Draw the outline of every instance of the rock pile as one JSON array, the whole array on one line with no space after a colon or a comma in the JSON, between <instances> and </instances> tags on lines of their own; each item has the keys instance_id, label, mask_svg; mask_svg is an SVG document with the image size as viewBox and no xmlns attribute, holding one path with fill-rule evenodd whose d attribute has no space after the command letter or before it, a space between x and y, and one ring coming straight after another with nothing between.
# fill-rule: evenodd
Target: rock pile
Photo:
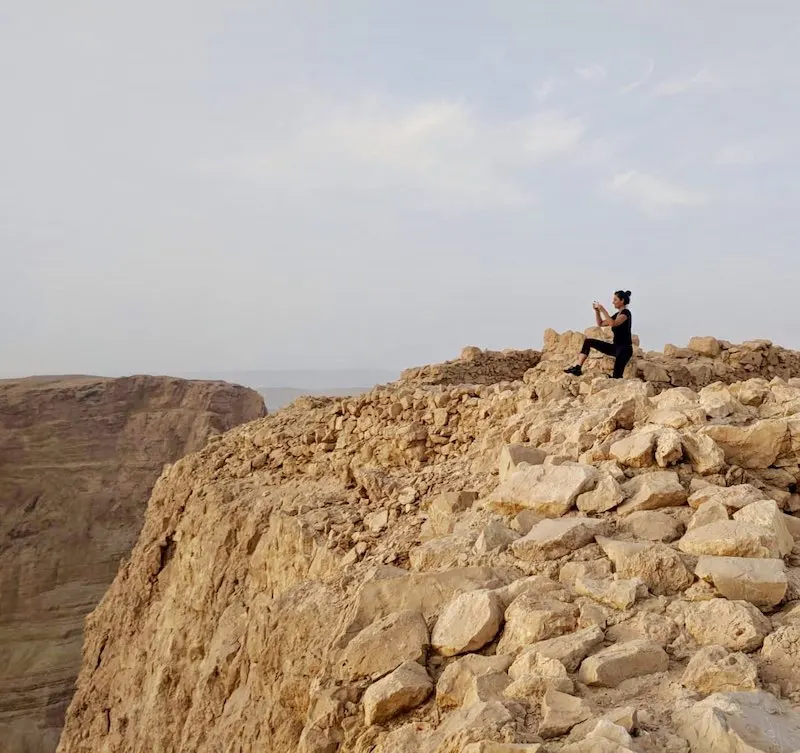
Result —
<instances>
[{"instance_id":1,"label":"rock pile","mask_svg":"<svg viewBox=\"0 0 800 753\"><path fill-rule=\"evenodd\" d=\"M764 344L734 346L711 339L694 340L686 353L639 354L633 369L663 368L666 378L649 381L564 376L560 370L562 336L548 335L539 362L520 373L522 357L488 354L405 374L400 381L353 399L305 399L272 416L232 431L166 470L155 487L139 542L99 607L88 619L82 671L59 749L64 753L142 750L227 750L320 753L705 753L755 751L786 753L800 749L800 643L800 497L800 355ZM456 374L473 374L472 384L448 382Z\"/></svg>"}]
</instances>

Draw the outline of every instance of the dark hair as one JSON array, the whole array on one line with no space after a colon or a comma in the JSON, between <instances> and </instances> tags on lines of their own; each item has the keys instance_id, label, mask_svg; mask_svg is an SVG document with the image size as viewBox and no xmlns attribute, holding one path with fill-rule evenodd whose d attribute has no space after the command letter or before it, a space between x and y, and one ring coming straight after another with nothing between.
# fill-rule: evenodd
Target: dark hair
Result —
<instances>
[{"instance_id":1,"label":"dark hair","mask_svg":"<svg viewBox=\"0 0 800 753\"><path fill-rule=\"evenodd\" d=\"M623 301L624 305L629 305L631 296L631 291L618 290L614 293L619 299Z\"/></svg>"}]
</instances>

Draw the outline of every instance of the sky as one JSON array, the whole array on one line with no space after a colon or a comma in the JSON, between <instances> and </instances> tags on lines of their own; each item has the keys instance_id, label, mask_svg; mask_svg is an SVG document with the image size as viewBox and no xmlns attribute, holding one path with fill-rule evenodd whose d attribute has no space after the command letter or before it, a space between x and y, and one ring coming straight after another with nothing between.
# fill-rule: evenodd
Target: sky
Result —
<instances>
[{"instance_id":1,"label":"sky","mask_svg":"<svg viewBox=\"0 0 800 753\"><path fill-rule=\"evenodd\" d=\"M581 330L593 323L592 300L609 304L614 289L631 289L634 328L647 350L709 334L736 342L761 337L800 350L796 308L800 269L800 7L795 0L346 0L150 0L124 1L0 0L0 375L83 373L109 375L269 369L396 369L454 358L466 344L492 349L540 347L545 328Z\"/></svg>"}]
</instances>

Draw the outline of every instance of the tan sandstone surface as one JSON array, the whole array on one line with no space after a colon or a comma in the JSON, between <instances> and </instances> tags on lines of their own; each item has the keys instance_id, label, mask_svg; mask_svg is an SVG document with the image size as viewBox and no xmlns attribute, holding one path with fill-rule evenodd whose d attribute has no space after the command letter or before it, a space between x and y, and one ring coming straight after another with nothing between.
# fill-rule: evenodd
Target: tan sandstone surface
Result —
<instances>
[{"instance_id":1,"label":"tan sandstone surface","mask_svg":"<svg viewBox=\"0 0 800 753\"><path fill-rule=\"evenodd\" d=\"M544 351L485 352L470 347L455 361L407 371L399 381L352 399L310 398L228 433L166 469L154 488L140 538L96 610L87 619L82 668L60 743L60 753L177 751L303 753L712 753L800 751L800 566L800 500L800 355L760 341L735 345L704 337L660 354L638 352L625 381L596 376L609 362L592 358L582 379L561 373L580 345L580 334L547 332Z\"/></svg>"},{"instance_id":2,"label":"tan sandstone surface","mask_svg":"<svg viewBox=\"0 0 800 753\"><path fill-rule=\"evenodd\" d=\"M55 749L80 665L83 619L98 603L139 534L148 497L164 465L204 446L209 437L266 414L261 396L251 390L219 382L195 382L159 377L108 379L89 377L40 378L0 381L0 749L5 753L44 753Z\"/></svg>"}]
</instances>

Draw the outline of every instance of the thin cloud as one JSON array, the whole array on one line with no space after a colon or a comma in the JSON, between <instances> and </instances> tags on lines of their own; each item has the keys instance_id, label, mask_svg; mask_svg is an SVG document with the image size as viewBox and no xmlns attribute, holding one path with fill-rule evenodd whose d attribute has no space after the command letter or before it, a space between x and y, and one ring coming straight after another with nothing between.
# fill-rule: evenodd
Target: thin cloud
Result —
<instances>
[{"instance_id":1,"label":"thin cloud","mask_svg":"<svg viewBox=\"0 0 800 753\"><path fill-rule=\"evenodd\" d=\"M534 93L536 101L541 104L545 102L555 90L556 84L554 80L550 78L548 78L537 87Z\"/></svg>"},{"instance_id":2,"label":"thin cloud","mask_svg":"<svg viewBox=\"0 0 800 753\"><path fill-rule=\"evenodd\" d=\"M655 70L655 64L653 60L649 60L648 63L648 70L643 76L618 89L620 94L627 94L639 88L644 85L649 81Z\"/></svg>"},{"instance_id":3,"label":"thin cloud","mask_svg":"<svg viewBox=\"0 0 800 753\"><path fill-rule=\"evenodd\" d=\"M561 158L578 150L588 127L581 118L546 109L523 118L496 119L456 101L435 101L402 106L387 100L372 99L324 114L297 131L285 141L266 145L260 153L242 155L205 166L209 170L301 187L311 179L315 190L358 191L365 185L378 186L380 190L401 189L401 195L428 206L440 208L518 208L537 202L529 182L529 169L549 159Z\"/></svg>"},{"instance_id":4,"label":"thin cloud","mask_svg":"<svg viewBox=\"0 0 800 753\"><path fill-rule=\"evenodd\" d=\"M597 63L588 64L590 65L575 69L575 74L580 78L587 81L595 82L604 80L607 75L606 67Z\"/></svg>"},{"instance_id":5,"label":"thin cloud","mask_svg":"<svg viewBox=\"0 0 800 753\"><path fill-rule=\"evenodd\" d=\"M554 111L537 114L531 121L526 133L524 147L527 154L534 159L540 160L557 154L561 154L572 151L577 147L586 132L587 128L581 117L568 117Z\"/></svg>"},{"instance_id":6,"label":"thin cloud","mask_svg":"<svg viewBox=\"0 0 800 753\"><path fill-rule=\"evenodd\" d=\"M693 208L709 203L709 197L702 193L653 175L633 170L614 175L608 185L609 190L621 200L633 206L645 214L652 217L660 215L673 208Z\"/></svg>"},{"instance_id":7,"label":"thin cloud","mask_svg":"<svg viewBox=\"0 0 800 753\"><path fill-rule=\"evenodd\" d=\"M702 91L718 87L720 86L720 80L712 73L708 69L703 69L690 76L686 77L677 77L666 79L653 88L650 96L657 97L674 96L698 91Z\"/></svg>"}]
</instances>

